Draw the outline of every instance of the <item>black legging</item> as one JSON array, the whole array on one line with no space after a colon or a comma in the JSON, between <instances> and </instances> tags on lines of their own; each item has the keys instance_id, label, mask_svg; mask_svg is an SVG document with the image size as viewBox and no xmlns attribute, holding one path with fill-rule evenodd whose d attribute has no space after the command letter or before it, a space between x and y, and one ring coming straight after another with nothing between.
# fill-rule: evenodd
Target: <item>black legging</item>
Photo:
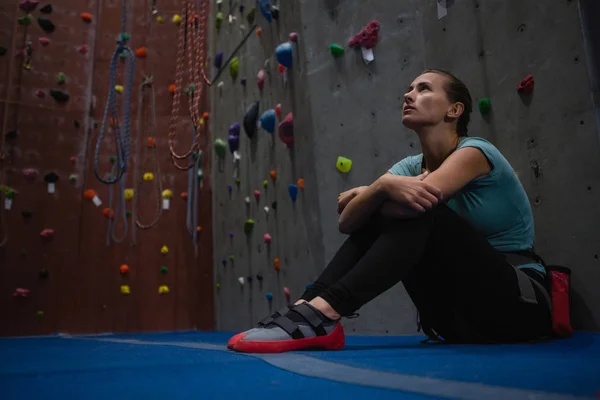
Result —
<instances>
[{"instance_id":1,"label":"black legging","mask_svg":"<svg viewBox=\"0 0 600 400\"><path fill-rule=\"evenodd\" d=\"M551 317L548 305L539 288L534 287L538 304L522 302L515 269L507 262L504 255L493 248L486 239L465 220L444 204L411 219L398 219L375 216L361 229L348 238L320 276L300 298L309 301L317 296L323 297L341 316L350 315L362 306L401 281L418 310L423 325L433 329L446 340L461 342L483 341L500 342L514 342L535 340L551 334ZM537 272L533 271L527 275L535 276Z\"/></svg>"}]
</instances>

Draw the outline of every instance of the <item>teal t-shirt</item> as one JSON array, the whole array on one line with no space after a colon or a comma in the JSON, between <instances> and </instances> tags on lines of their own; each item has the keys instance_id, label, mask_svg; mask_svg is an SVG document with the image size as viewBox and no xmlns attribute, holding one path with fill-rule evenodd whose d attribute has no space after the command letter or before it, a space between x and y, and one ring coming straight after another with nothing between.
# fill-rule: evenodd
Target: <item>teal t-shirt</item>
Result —
<instances>
[{"instance_id":1,"label":"teal t-shirt","mask_svg":"<svg viewBox=\"0 0 600 400\"><path fill-rule=\"evenodd\" d=\"M468 147L474 147L480 149L490 162L491 172L485 176L477 178L469 183L447 201L447 205L464 218L477 230L483 234L491 245L498 251L507 252L531 249L534 247L535 234L533 217L530 203L526 193L513 168L496 147L487 140L476 137L461 137L457 149ZM415 176L421 174L423 154L407 157L390 167L389 172L396 175ZM528 264L519 266L533 268L545 274L545 270L540 264Z\"/></svg>"}]
</instances>

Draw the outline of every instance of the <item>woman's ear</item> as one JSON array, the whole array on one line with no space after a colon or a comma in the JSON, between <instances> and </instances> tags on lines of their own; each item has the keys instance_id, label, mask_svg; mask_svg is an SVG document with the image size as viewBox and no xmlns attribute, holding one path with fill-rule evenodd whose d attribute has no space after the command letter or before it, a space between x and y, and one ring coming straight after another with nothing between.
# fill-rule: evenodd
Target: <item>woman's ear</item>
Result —
<instances>
[{"instance_id":1,"label":"woman's ear","mask_svg":"<svg viewBox=\"0 0 600 400\"><path fill-rule=\"evenodd\" d=\"M460 102L457 102L452 104L447 114L447 117L455 119L458 119L462 114L464 111L464 104Z\"/></svg>"}]
</instances>

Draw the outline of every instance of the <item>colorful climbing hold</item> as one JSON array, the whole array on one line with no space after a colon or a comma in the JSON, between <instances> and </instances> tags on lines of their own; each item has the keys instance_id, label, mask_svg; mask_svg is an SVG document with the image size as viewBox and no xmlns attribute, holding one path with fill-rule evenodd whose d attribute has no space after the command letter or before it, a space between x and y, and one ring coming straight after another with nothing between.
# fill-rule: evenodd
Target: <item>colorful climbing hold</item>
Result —
<instances>
[{"instance_id":1,"label":"colorful climbing hold","mask_svg":"<svg viewBox=\"0 0 600 400\"><path fill-rule=\"evenodd\" d=\"M262 38L262 28L258 27L255 31L256 36L260 38L261 36Z\"/></svg>"},{"instance_id":2,"label":"colorful climbing hold","mask_svg":"<svg viewBox=\"0 0 600 400\"><path fill-rule=\"evenodd\" d=\"M258 6L260 11L267 21L267 22L271 23L272 19L272 15L271 13L272 9L272 5L271 0L258 0Z\"/></svg>"},{"instance_id":3,"label":"colorful climbing hold","mask_svg":"<svg viewBox=\"0 0 600 400\"><path fill-rule=\"evenodd\" d=\"M289 299L290 295L290 291L288 287L284 287L283 289L285 297Z\"/></svg>"},{"instance_id":4,"label":"colorful climbing hold","mask_svg":"<svg viewBox=\"0 0 600 400\"><path fill-rule=\"evenodd\" d=\"M122 275L126 275L129 271L130 270L128 265L126 264L122 264L119 269L119 270Z\"/></svg>"},{"instance_id":5,"label":"colorful climbing hold","mask_svg":"<svg viewBox=\"0 0 600 400\"><path fill-rule=\"evenodd\" d=\"M147 48L145 47L141 47L135 50L135 56L138 58L143 58L147 57L148 53Z\"/></svg>"},{"instance_id":6,"label":"colorful climbing hold","mask_svg":"<svg viewBox=\"0 0 600 400\"><path fill-rule=\"evenodd\" d=\"M168 268L166 266L162 266L160 269L160 273L164 275L168 273Z\"/></svg>"},{"instance_id":7,"label":"colorful climbing hold","mask_svg":"<svg viewBox=\"0 0 600 400\"><path fill-rule=\"evenodd\" d=\"M329 48L331 53L334 57L338 57L343 55L344 53L344 48L337 44L331 44Z\"/></svg>"},{"instance_id":8,"label":"colorful climbing hold","mask_svg":"<svg viewBox=\"0 0 600 400\"><path fill-rule=\"evenodd\" d=\"M229 69L230 75L233 80L237 79L238 74L239 70L239 60L237 57L233 57L230 62L229 65Z\"/></svg>"},{"instance_id":9,"label":"colorful climbing hold","mask_svg":"<svg viewBox=\"0 0 600 400\"><path fill-rule=\"evenodd\" d=\"M249 12L246 17L248 24L252 25L254 22L255 21L256 9L254 6Z\"/></svg>"},{"instance_id":10,"label":"colorful climbing hold","mask_svg":"<svg viewBox=\"0 0 600 400\"><path fill-rule=\"evenodd\" d=\"M265 206L264 209L266 215L268 215L270 210L268 206Z\"/></svg>"},{"instance_id":11,"label":"colorful climbing hold","mask_svg":"<svg viewBox=\"0 0 600 400\"><path fill-rule=\"evenodd\" d=\"M265 295L265 296L267 300L268 301L272 301L273 297L272 293L271 292L267 292Z\"/></svg>"},{"instance_id":12,"label":"colorful climbing hold","mask_svg":"<svg viewBox=\"0 0 600 400\"><path fill-rule=\"evenodd\" d=\"M45 47L46 46L50 44L51 40L49 38L45 37L40 37L38 40L41 45Z\"/></svg>"},{"instance_id":13,"label":"colorful climbing hold","mask_svg":"<svg viewBox=\"0 0 600 400\"><path fill-rule=\"evenodd\" d=\"M280 260L279 258L275 258L273 263L274 267L274 268L276 271L280 271Z\"/></svg>"},{"instance_id":14,"label":"colorful climbing hold","mask_svg":"<svg viewBox=\"0 0 600 400\"><path fill-rule=\"evenodd\" d=\"M278 64L278 71L280 74L284 74L286 70L286 67L284 65L280 64Z\"/></svg>"},{"instance_id":15,"label":"colorful climbing hold","mask_svg":"<svg viewBox=\"0 0 600 400\"><path fill-rule=\"evenodd\" d=\"M182 19L180 15L176 14L174 16L173 14L172 21L173 23L178 25L179 24L182 22Z\"/></svg>"},{"instance_id":16,"label":"colorful climbing hold","mask_svg":"<svg viewBox=\"0 0 600 400\"><path fill-rule=\"evenodd\" d=\"M254 101L249 107L246 111L244 115L243 122L244 129L246 133L249 138L253 138L255 136L257 128L257 124L259 109L259 101Z\"/></svg>"},{"instance_id":17,"label":"colorful climbing hold","mask_svg":"<svg viewBox=\"0 0 600 400\"><path fill-rule=\"evenodd\" d=\"M240 81L241 85L244 87L246 86L247 80L245 77L242 77Z\"/></svg>"},{"instance_id":18,"label":"colorful climbing hold","mask_svg":"<svg viewBox=\"0 0 600 400\"><path fill-rule=\"evenodd\" d=\"M77 181L78 175L76 174L70 174L68 179L71 183L75 183Z\"/></svg>"},{"instance_id":19,"label":"colorful climbing hold","mask_svg":"<svg viewBox=\"0 0 600 400\"><path fill-rule=\"evenodd\" d=\"M83 195L85 200L91 200L96 196L96 192L92 189L89 189L85 191Z\"/></svg>"},{"instance_id":20,"label":"colorful climbing hold","mask_svg":"<svg viewBox=\"0 0 600 400\"><path fill-rule=\"evenodd\" d=\"M265 180L263 180L263 188L266 189L268 188L268 182L265 178Z\"/></svg>"},{"instance_id":21,"label":"colorful climbing hold","mask_svg":"<svg viewBox=\"0 0 600 400\"><path fill-rule=\"evenodd\" d=\"M298 179L297 183L298 187L300 190L304 190L304 180L305 179L302 178Z\"/></svg>"},{"instance_id":22,"label":"colorful climbing hold","mask_svg":"<svg viewBox=\"0 0 600 400\"><path fill-rule=\"evenodd\" d=\"M289 35L289 40L292 42L297 42L298 38L298 34L295 32L291 32Z\"/></svg>"},{"instance_id":23,"label":"colorful climbing hold","mask_svg":"<svg viewBox=\"0 0 600 400\"><path fill-rule=\"evenodd\" d=\"M134 189L128 188L124 190L124 196L126 200L129 200L133 199L134 195Z\"/></svg>"},{"instance_id":24,"label":"colorful climbing hold","mask_svg":"<svg viewBox=\"0 0 600 400\"><path fill-rule=\"evenodd\" d=\"M57 89L51 89L50 91L50 95L56 102L61 103L65 103L69 101L70 97L71 96L67 93Z\"/></svg>"},{"instance_id":25,"label":"colorful climbing hold","mask_svg":"<svg viewBox=\"0 0 600 400\"><path fill-rule=\"evenodd\" d=\"M39 174L38 170L33 168L26 168L22 170L22 173L25 178L29 180L33 180L37 178Z\"/></svg>"},{"instance_id":26,"label":"colorful climbing hold","mask_svg":"<svg viewBox=\"0 0 600 400\"><path fill-rule=\"evenodd\" d=\"M163 199L171 199L173 195L172 191L170 189L166 189L162 191L162 195L161 193Z\"/></svg>"},{"instance_id":27,"label":"colorful climbing hold","mask_svg":"<svg viewBox=\"0 0 600 400\"><path fill-rule=\"evenodd\" d=\"M222 66L223 57L223 53L224 52L220 51L215 54L214 64L215 68L220 69Z\"/></svg>"},{"instance_id":28,"label":"colorful climbing hold","mask_svg":"<svg viewBox=\"0 0 600 400\"><path fill-rule=\"evenodd\" d=\"M43 229L40 233L40 236L45 239L51 239L54 237L55 233L56 232L52 229L46 228L47 229Z\"/></svg>"},{"instance_id":29,"label":"colorful climbing hold","mask_svg":"<svg viewBox=\"0 0 600 400\"><path fill-rule=\"evenodd\" d=\"M276 120L276 115L274 109L269 109L262 114L260 118L260 123L262 128L266 131L272 134L274 133Z\"/></svg>"},{"instance_id":30,"label":"colorful climbing hold","mask_svg":"<svg viewBox=\"0 0 600 400\"><path fill-rule=\"evenodd\" d=\"M124 91L124 87L121 85L115 85L115 87L114 88L117 93L122 94Z\"/></svg>"},{"instance_id":31,"label":"colorful climbing hold","mask_svg":"<svg viewBox=\"0 0 600 400\"><path fill-rule=\"evenodd\" d=\"M56 83L59 84L65 84L66 82L66 76L63 72L59 72L57 75L56 79Z\"/></svg>"},{"instance_id":32,"label":"colorful climbing hold","mask_svg":"<svg viewBox=\"0 0 600 400\"><path fill-rule=\"evenodd\" d=\"M299 187L295 184L290 184L288 187L288 192L290 197L293 202L295 202L297 198L298 188Z\"/></svg>"},{"instance_id":33,"label":"colorful climbing hold","mask_svg":"<svg viewBox=\"0 0 600 400\"><path fill-rule=\"evenodd\" d=\"M256 201L259 201L260 200L261 194L260 190L254 190L254 196Z\"/></svg>"},{"instance_id":34,"label":"colorful climbing hold","mask_svg":"<svg viewBox=\"0 0 600 400\"><path fill-rule=\"evenodd\" d=\"M479 110L481 114L485 116L489 114L491 109L491 103L489 98L483 98L478 101Z\"/></svg>"},{"instance_id":35,"label":"colorful climbing hold","mask_svg":"<svg viewBox=\"0 0 600 400\"><path fill-rule=\"evenodd\" d=\"M235 256L234 255L230 255L229 257L229 261L232 262L235 260Z\"/></svg>"},{"instance_id":36,"label":"colorful climbing hold","mask_svg":"<svg viewBox=\"0 0 600 400\"><path fill-rule=\"evenodd\" d=\"M169 250L167 246L165 245L164 244L161 248L161 254L166 255L168 254Z\"/></svg>"},{"instance_id":37,"label":"colorful climbing hold","mask_svg":"<svg viewBox=\"0 0 600 400\"><path fill-rule=\"evenodd\" d=\"M125 295L129 295L131 292L129 285L121 285L120 289L121 293Z\"/></svg>"},{"instance_id":38,"label":"colorful climbing hold","mask_svg":"<svg viewBox=\"0 0 600 400\"><path fill-rule=\"evenodd\" d=\"M244 227L244 231L246 234L250 234L252 231L254 225L254 221L253 219L249 219L245 221Z\"/></svg>"},{"instance_id":39,"label":"colorful climbing hold","mask_svg":"<svg viewBox=\"0 0 600 400\"><path fill-rule=\"evenodd\" d=\"M282 65L287 68L291 68L293 63L292 50L292 46L288 41L277 46L275 53L278 63Z\"/></svg>"},{"instance_id":40,"label":"colorful climbing hold","mask_svg":"<svg viewBox=\"0 0 600 400\"><path fill-rule=\"evenodd\" d=\"M241 128L239 123L236 122L231 125L230 125L228 133L228 139L229 149L231 153L236 152L239 148L239 142L240 138L239 137Z\"/></svg>"},{"instance_id":41,"label":"colorful climbing hold","mask_svg":"<svg viewBox=\"0 0 600 400\"><path fill-rule=\"evenodd\" d=\"M103 211L103 215L107 218L114 218L115 214L114 210L113 210L110 208L104 208Z\"/></svg>"},{"instance_id":42,"label":"colorful climbing hold","mask_svg":"<svg viewBox=\"0 0 600 400\"><path fill-rule=\"evenodd\" d=\"M38 10L42 13L47 14L51 14L53 10L53 9L51 4L48 4L44 6Z\"/></svg>"},{"instance_id":43,"label":"colorful climbing hold","mask_svg":"<svg viewBox=\"0 0 600 400\"><path fill-rule=\"evenodd\" d=\"M260 91L261 90L264 88L265 77L265 73L264 69L260 69L257 75L257 85Z\"/></svg>"},{"instance_id":44,"label":"colorful climbing hold","mask_svg":"<svg viewBox=\"0 0 600 400\"><path fill-rule=\"evenodd\" d=\"M376 45L378 38L378 33L380 28L380 24L377 20L373 20L365 27L351 39L349 40L348 45L349 47L353 48L359 45L367 49L370 49Z\"/></svg>"},{"instance_id":45,"label":"colorful climbing hold","mask_svg":"<svg viewBox=\"0 0 600 400\"><path fill-rule=\"evenodd\" d=\"M150 172L147 172L143 174L143 180L146 181L153 181L154 179L154 174Z\"/></svg>"},{"instance_id":46,"label":"colorful climbing hold","mask_svg":"<svg viewBox=\"0 0 600 400\"><path fill-rule=\"evenodd\" d=\"M222 24L223 16L222 12L218 12L216 15L215 26L218 32L221 28Z\"/></svg>"},{"instance_id":47,"label":"colorful climbing hold","mask_svg":"<svg viewBox=\"0 0 600 400\"><path fill-rule=\"evenodd\" d=\"M266 244L270 244L272 242L272 238L270 234L266 233L265 233L263 237L264 241Z\"/></svg>"},{"instance_id":48,"label":"colorful climbing hold","mask_svg":"<svg viewBox=\"0 0 600 400\"><path fill-rule=\"evenodd\" d=\"M170 291L169 287L166 285L160 285L158 289L158 293L161 294L168 294Z\"/></svg>"},{"instance_id":49,"label":"colorful climbing hold","mask_svg":"<svg viewBox=\"0 0 600 400\"><path fill-rule=\"evenodd\" d=\"M250 202L250 197L248 196L246 196L244 201L245 201L246 204L249 205L251 201Z\"/></svg>"},{"instance_id":50,"label":"colorful climbing hold","mask_svg":"<svg viewBox=\"0 0 600 400\"><path fill-rule=\"evenodd\" d=\"M44 311L40 310L39 310L37 311L36 312L36 316L40 318L44 317Z\"/></svg>"},{"instance_id":51,"label":"colorful climbing hold","mask_svg":"<svg viewBox=\"0 0 600 400\"><path fill-rule=\"evenodd\" d=\"M160 23L164 23L164 17L162 16L157 16L156 19L157 22Z\"/></svg>"},{"instance_id":52,"label":"colorful climbing hold","mask_svg":"<svg viewBox=\"0 0 600 400\"><path fill-rule=\"evenodd\" d=\"M47 18L42 17L38 17L38 23L40 27L43 31L47 33L51 33L55 31L55 25Z\"/></svg>"},{"instance_id":53,"label":"colorful climbing hold","mask_svg":"<svg viewBox=\"0 0 600 400\"><path fill-rule=\"evenodd\" d=\"M21 288L16 288L12 295L15 297L28 297L30 290L29 289Z\"/></svg>"},{"instance_id":54,"label":"colorful climbing hold","mask_svg":"<svg viewBox=\"0 0 600 400\"><path fill-rule=\"evenodd\" d=\"M238 283L239 282L241 286L243 286L245 281L244 277L239 277L238 279Z\"/></svg>"},{"instance_id":55,"label":"colorful climbing hold","mask_svg":"<svg viewBox=\"0 0 600 400\"><path fill-rule=\"evenodd\" d=\"M214 143L214 147L216 155L221 158L225 157L226 153L226 150L227 146L223 140L219 138L217 138Z\"/></svg>"},{"instance_id":56,"label":"colorful climbing hold","mask_svg":"<svg viewBox=\"0 0 600 400\"><path fill-rule=\"evenodd\" d=\"M352 165L352 161L351 160L347 158L342 156L338 156L336 163L336 167L340 172L344 173L348 173L351 169Z\"/></svg>"},{"instance_id":57,"label":"colorful climbing hold","mask_svg":"<svg viewBox=\"0 0 600 400\"><path fill-rule=\"evenodd\" d=\"M17 20L20 25L24 25L25 26L30 25L33 21L33 17L30 15L26 15L18 18L18 20Z\"/></svg>"},{"instance_id":58,"label":"colorful climbing hold","mask_svg":"<svg viewBox=\"0 0 600 400\"><path fill-rule=\"evenodd\" d=\"M289 112L286 116L283 121L279 124L278 135L281 141L285 143L290 148L293 143L294 139L293 126L293 113Z\"/></svg>"},{"instance_id":59,"label":"colorful climbing hold","mask_svg":"<svg viewBox=\"0 0 600 400\"><path fill-rule=\"evenodd\" d=\"M517 93L527 95L531 94L534 88L535 81L532 75L529 75L523 79L518 85L517 88Z\"/></svg>"},{"instance_id":60,"label":"colorful climbing hold","mask_svg":"<svg viewBox=\"0 0 600 400\"><path fill-rule=\"evenodd\" d=\"M21 213L23 218L28 219L32 217L32 211L28 210L23 210Z\"/></svg>"},{"instance_id":61,"label":"colorful climbing hold","mask_svg":"<svg viewBox=\"0 0 600 400\"><path fill-rule=\"evenodd\" d=\"M83 13L80 14L80 18L85 22L88 23L92 22L93 19L92 14L83 12L85 13Z\"/></svg>"},{"instance_id":62,"label":"colorful climbing hold","mask_svg":"<svg viewBox=\"0 0 600 400\"><path fill-rule=\"evenodd\" d=\"M19 3L19 8L25 12L29 13L35 10L39 2L39 0L24 0Z\"/></svg>"},{"instance_id":63,"label":"colorful climbing hold","mask_svg":"<svg viewBox=\"0 0 600 400\"><path fill-rule=\"evenodd\" d=\"M174 84L170 84L169 87L169 92L172 94L174 94L176 90L176 85Z\"/></svg>"}]
</instances>

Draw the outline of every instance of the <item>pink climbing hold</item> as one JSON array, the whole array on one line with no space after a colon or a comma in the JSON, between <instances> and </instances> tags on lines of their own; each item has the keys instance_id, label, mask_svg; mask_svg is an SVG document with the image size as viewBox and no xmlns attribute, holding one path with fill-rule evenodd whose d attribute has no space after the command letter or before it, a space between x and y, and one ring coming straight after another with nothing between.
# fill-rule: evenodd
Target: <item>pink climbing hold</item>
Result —
<instances>
[{"instance_id":1,"label":"pink climbing hold","mask_svg":"<svg viewBox=\"0 0 600 400\"><path fill-rule=\"evenodd\" d=\"M293 125L293 115L290 111L286 116L283 121L279 125L278 133L280 139L289 147L291 146L294 140Z\"/></svg>"},{"instance_id":2,"label":"pink climbing hold","mask_svg":"<svg viewBox=\"0 0 600 400\"><path fill-rule=\"evenodd\" d=\"M281 118L282 107L281 104L277 104L275 108L275 111L277 118Z\"/></svg>"},{"instance_id":3,"label":"pink climbing hold","mask_svg":"<svg viewBox=\"0 0 600 400\"><path fill-rule=\"evenodd\" d=\"M264 242L268 244L271 243L272 239L271 235L267 233L265 233L263 237L264 238Z\"/></svg>"},{"instance_id":4,"label":"pink climbing hold","mask_svg":"<svg viewBox=\"0 0 600 400\"><path fill-rule=\"evenodd\" d=\"M39 2L39 0L23 0L19 5L20 8L25 12L29 13L35 10Z\"/></svg>"},{"instance_id":5,"label":"pink climbing hold","mask_svg":"<svg viewBox=\"0 0 600 400\"><path fill-rule=\"evenodd\" d=\"M79 46L77 51L81 54L84 55L88 53L89 49L87 44L82 44L84 45Z\"/></svg>"},{"instance_id":6,"label":"pink climbing hold","mask_svg":"<svg viewBox=\"0 0 600 400\"><path fill-rule=\"evenodd\" d=\"M258 71L257 78L257 85L260 90L262 90L264 87L265 75L265 71L262 69Z\"/></svg>"},{"instance_id":7,"label":"pink climbing hold","mask_svg":"<svg viewBox=\"0 0 600 400\"><path fill-rule=\"evenodd\" d=\"M37 178L39 174L38 170L31 168L25 168L27 169L23 169L22 172L25 177L26 178L32 180Z\"/></svg>"},{"instance_id":8,"label":"pink climbing hold","mask_svg":"<svg viewBox=\"0 0 600 400\"><path fill-rule=\"evenodd\" d=\"M46 98L45 97L45 93L42 89L38 89L37 91L36 89L36 97L40 99Z\"/></svg>"},{"instance_id":9,"label":"pink climbing hold","mask_svg":"<svg viewBox=\"0 0 600 400\"><path fill-rule=\"evenodd\" d=\"M261 195L261 194L260 190L254 190L254 196L257 201L260 199Z\"/></svg>"},{"instance_id":10,"label":"pink climbing hold","mask_svg":"<svg viewBox=\"0 0 600 400\"><path fill-rule=\"evenodd\" d=\"M293 42L297 42L298 38L298 34L295 32L291 32L289 35L289 40Z\"/></svg>"},{"instance_id":11,"label":"pink climbing hold","mask_svg":"<svg viewBox=\"0 0 600 400\"><path fill-rule=\"evenodd\" d=\"M39 38L39 42L42 46L46 46L50 44L50 39L45 37L41 37Z\"/></svg>"},{"instance_id":12,"label":"pink climbing hold","mask_svg":"<svg viewBox=\"0 0 600 400\"><path fill-rule=\"evenodd\" d=\"M55 232L53 229L48 229L48 228L41 231L40 236L43 238L49 239L53 237Z\"/></svg>"},{"instance_id":13,"label":"pink climbing hold","mask_svg":"<svg viewBox=\"0 0 600 400\"><path fill-rule=\"evenodd\" d=\"M289 298L290 296L290 291L288 287L284 287L283 290L286 297Z\"/></svg>"},{"instance_id":14,"label":"pink climbing hold","mask_svg":"<svg viewBox=\"0 0 600 400\"><path fill-rule=\"evenodd\" d=\"M30 290L22 288L18 288L13 292L13 296L16 297L27 297L30 292Z\"/></svg>"},{"instance_id":15,"label":"pink climbing hold","mask_svg":"<svg viewBox=\"0 0 600 400\"><path fill-rule=\"evenodd\" d=\"M378 32L380 28L380 24L377 20L373 20L364 28L350 40L349 39L348 46L353 48L359 45L367 49L369 49L375 46L378 39Z\"/></svg>"},{"instance_id":16,"label":"pink climbing hold","mask_svg":"<svg viewBox=\"0 0 600 400\"><path fill-rule=\"evenodd\" d=\"M75 156L71 156L70 159L71 162L74 163L76 162L76 158Z\"/></svg>"}]
</instances>

